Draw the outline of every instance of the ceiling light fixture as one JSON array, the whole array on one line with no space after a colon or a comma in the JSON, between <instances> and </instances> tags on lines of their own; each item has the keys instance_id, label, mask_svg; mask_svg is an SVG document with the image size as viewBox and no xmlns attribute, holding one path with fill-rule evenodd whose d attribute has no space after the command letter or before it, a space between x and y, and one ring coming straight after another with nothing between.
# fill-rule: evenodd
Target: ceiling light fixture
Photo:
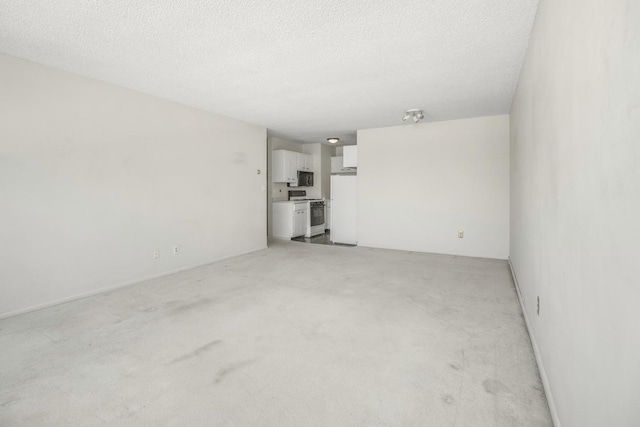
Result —
<instances>
[{"instance_id":1,"label":"ceiling light fixture","mask_svg":"<svg viewBox=\"0 0 640 427\"><path fill-rule=\"evenodd\" d=\"M405 114L402 118L403 121L406 121L411 118L416 123L425 118L423 111L419 109L409 109L411 110L407 110Z\"/></svg>"},{"instance_id":2,"label":"ceiling light fixture","mask_svg":"<svg viewBox=\"0 0 640 427\"><path fill-rule=\"evenodd\" d=\"M333 137L331 138L327 138L327 141L332 144L335 144L339 142L341 140L338 138Z\"/></svg>"}]
</instances>

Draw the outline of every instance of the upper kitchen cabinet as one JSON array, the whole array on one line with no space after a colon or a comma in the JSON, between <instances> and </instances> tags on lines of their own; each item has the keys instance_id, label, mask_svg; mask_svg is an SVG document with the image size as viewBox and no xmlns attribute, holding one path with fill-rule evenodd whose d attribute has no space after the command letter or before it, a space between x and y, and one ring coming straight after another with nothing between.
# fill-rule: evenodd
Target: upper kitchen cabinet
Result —
<instances>
[{"instance_id":1,"label":"upper kitchen cabinet","mask_svg":"<svg viewBox=\"0 0 640 427\"><path fill-rule=\"evenodd\" d=\"M272 150L272 182L277 183L297 183L298 153L286 150Z\"/></svg>"},{"instance_id":2,"label":"upper kitchen cabinet","mask_svg":"<svg viewBox=\"0 0 640 427\"><path fill-rule=\"evenodd\" d=\"M313 156L309 154L299 153L297 153L297 161L298 163L297 170L304 171L308 171L312 172L313 170Z\"/></svg>"},{"instance_id":3,"label":"upper kitchen cabinet","mask_svg":"<svg viewBox=\"0 0 640 427\"><path fill-rule=\"evenodd\" d=\"M335 156L331 158L331 174L352 173L354 173L358 170L354 167L348 167L344 166L343 161L343 156Z\"/></svg>"},{"instance_id":4,"label":"upper kitchen cabinet","mask_svg":"<svg viewBox=\"0 0 640 427\"><path fill-rule=\"evenodd\" d=\"M357 145L353 145L349 146L343 146L343 167L353 168L357 168Z\"/></svg>"},{"instance_id":5,"label":"upper kitchen cabinet","mask_svg":"<svg viewBox=\"0 0 640 427\"><path fill-rule=\"evenodd\" d=\"M300 153L287 150L272 150L272 182L277 183L289 183L296 185L298 180L297 175L297 171L313 171L313 156L308 154Z\"/></svg>"}]
</instances>

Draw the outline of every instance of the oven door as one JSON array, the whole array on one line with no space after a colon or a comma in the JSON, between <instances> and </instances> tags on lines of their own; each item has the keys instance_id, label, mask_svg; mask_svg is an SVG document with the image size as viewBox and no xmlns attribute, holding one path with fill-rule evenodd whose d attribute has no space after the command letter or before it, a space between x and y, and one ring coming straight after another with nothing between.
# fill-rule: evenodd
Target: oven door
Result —
<instances>
[{"instance_id":1,"label":"oven door","mask_svg":"<svg viewBox=\"0 0 640 427\"><path fill-rule=\"evenodd\" d=\"M324 203L320 203L312 202L310 205L310 223L311 227L325 224L325 214Z\"/></svg>"}]
</instances>

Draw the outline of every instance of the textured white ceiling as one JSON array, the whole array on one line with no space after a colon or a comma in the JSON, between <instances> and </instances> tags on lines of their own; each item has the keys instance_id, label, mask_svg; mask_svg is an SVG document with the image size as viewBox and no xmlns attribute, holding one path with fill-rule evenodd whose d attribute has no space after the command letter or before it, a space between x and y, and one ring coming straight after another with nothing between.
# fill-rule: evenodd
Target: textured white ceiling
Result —
<instances>
[{"instance_id":1,"label":"textured white ceiling","mask_svg":"<svg viewBox=\"0 0 640 427\"><path fill-rule=\"evenodd\" d=\"M354 143L357 129L399 125L405 109L423 108L429 121L508 113L537 7L538 0L323 0L315 1L205 0L66 0L28 1L0 0L0 51L9 54L268 127L270 134L301 142L324 142L328 136L338 136L346 143Z\"/></svg>"}]
</instances>

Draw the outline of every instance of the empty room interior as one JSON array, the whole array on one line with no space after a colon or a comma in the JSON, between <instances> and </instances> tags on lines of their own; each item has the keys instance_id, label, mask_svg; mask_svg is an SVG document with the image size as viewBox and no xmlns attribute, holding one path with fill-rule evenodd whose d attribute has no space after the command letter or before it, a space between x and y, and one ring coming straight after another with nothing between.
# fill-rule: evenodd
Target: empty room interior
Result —
<instances>
[{"instance_id":1,"label":"empty room interior","mask_svg":"<svg viewBox=\"0 0 640 427\"><path fill-rule=\"evenodd\" d=\"M640 426L640 22L640 0L321 1L317 2L197 1L92 2L76 0L33 2L0 1L0 426L533 426Z\"/></svg>"}]
</instances>

